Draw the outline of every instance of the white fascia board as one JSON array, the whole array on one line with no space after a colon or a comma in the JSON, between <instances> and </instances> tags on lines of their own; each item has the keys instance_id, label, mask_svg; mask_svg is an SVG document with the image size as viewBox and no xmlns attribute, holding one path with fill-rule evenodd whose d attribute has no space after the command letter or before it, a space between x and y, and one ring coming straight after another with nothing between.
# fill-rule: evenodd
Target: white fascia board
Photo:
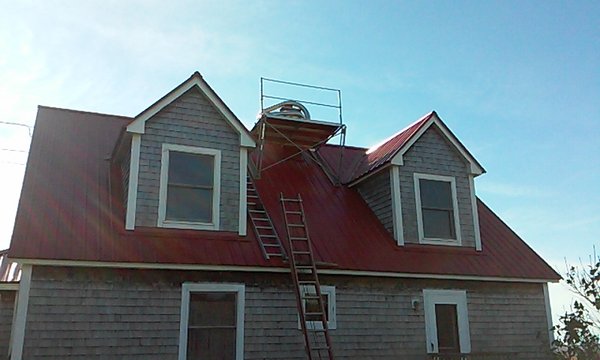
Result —
<instances>
[{"instance_id":1,"label":"white fascia board","mask_svg":"<svg viewBox=\"0 0 600 360\"><path fill-rule=\"evenodd\" d=\"M482 251L482 244L481 239L479 219L477 202L477 198L475 192L474 175L470 174L469 177L470 195L472 207L472 213L474 229L475 241L475 247L477 251Z\"/></svg>"},{"instance_id":2,"label":"white fascia board","mask_svg":"<svg viewBox=\"0 0 600 360\"><path fill-rule=\"evenodd\" d=\"M15 262L25 265L62 266L77 267L115 268L128 269L145 269L168 270L213 271L247 272L254 273L290 273L290 268L251 266L222 265L183 264L163 263L108 262L92 261L56 260L38 259L10 258ZM329 269L319 269L319 274L350 276L382 277L393 278L428 279L479 281L508 282L519 283L540 283L557 282L560 280L552 280L536 278L523 278L490 276L456 275L393 272L370 271L354 270Z\"/></svg>"},{"instance_id":3,"label":"white fascia board","mask_svg":"<svg viewBox=\"0 0 600 360\"><path fill-rule=\"evenodd\" d=\"M238 234L241 236L246 236L247 232L247 177L248 165L247 161L248 153L247 148L241 146L240 151L240 167L239 202L239 215Z\"/></svg>"},{"instance_id":4,"label":"white fascia board","mask_svg":"<svg viewBox=\"0 0 600 360\"><path fill-rule=\"evenodd\" d=\"M393 164L390 169L390 183L392 199L392 213L393 223L394 237L397 242L398 246L404 246L403 219L402 221L402 210L401 193L400 184L399 167Z\"/></svg>"},{"instance_id":5,"label":"white fascia board","mask_svg":"<svg viewBox=\"0 0 600 360\"><path fill-rule=\"evenodd\" d=\"M145 122L181 96L186 92L195 86L208 98L240 136L240 146L255 147L256 145L254 140L249 134L247 130L237 117L232 113L214 91L203 79L199 73L194 73L191 77L164 97L138 115L127 127L127 131L132 133L145 134Z\"/></svg>"},{"instance_id":6,"label":"white fascia board","mask_svg":"<svg viewBox=\"0 0 600 360\"><path fill-rule=\"evenodd\" d=\"M446 138L454 147L469 163L470 173L476 176L483 174L485 171L469 153L465 149L465 148L456 137L443 123L435 113L419 130L416 134L414 134L411 138L397 153L392 159L390 163L397 165L403 165L403 157L408 151L434 123Z\"/></svg>"},{"instance_id":7,"label":"white fascia board","mask_svg":"<svg viewBox=\"0 0 600 360\"><path fill-rule=\"evenodd\" d=\"M141 144L141 135L136 133L132 135L131 143L130 164L127 200L126 221L125 226L126 230L134 230L135 224L137 201L138 182L139 172L139 163Z\"/></svg>"}]
</instances>

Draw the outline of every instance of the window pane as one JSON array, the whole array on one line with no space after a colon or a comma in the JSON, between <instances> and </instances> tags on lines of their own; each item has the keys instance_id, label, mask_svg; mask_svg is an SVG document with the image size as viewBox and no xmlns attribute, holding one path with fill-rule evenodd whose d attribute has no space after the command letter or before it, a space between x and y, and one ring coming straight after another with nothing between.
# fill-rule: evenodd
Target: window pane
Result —
<instances>
[{"instance_id":1,"label":"window pane","mask_svg":"<svg viewBox=\"0 0 600 360\"><path fill-rule=\"evenodd\" d=\"M305 301L305 308L307 313L314 313L321 312L318 301L315 299L309 299ZM329 320L328 305L328 294L322 293L323 303L325 311L325 316L327 320ZM306 316L305 321L321 321L321 315L312 315L310 316ZM312 296L316 296L316 294L307 293L307 295Z\"/></svg>"},{"instance_id":2,"label":"window pane","mask_svg":"<svg viewBox=\"0 0 600 360\"><path fill-rule=\"evenodd\" d=\"M168 178L169 184L181 184L212 187L214 178L213 175L213 171L214 157L210 155L204 155L170 151L169 154L169 171Z\"/></svg>"},{"instance_id":3,"label":"window pane","mask_svg":"<svg viewBox=\"0 0 600 360\"><path fill-rule=\"evenodd\" d=\"M455 304L435 304L436 322L438 342L438 351L441 353L460 353L460 348L457 315L457 308Z\"/></svg>"},{"instance_id":4,"label":"window pane","mask_svg":"<svg viewBox=\"0 0 600 360\"><path fill-rule=\"evenodd\" d=\"M423 208L453 209L451 186L451 182L421 179L419 184L420 190L421 204Z\"/></svg>"},{"instance_id":5,"label":"window pane","mask_svg":"<svg viewBox=\"0 0 600 360\"><path fill-rule=\"evenodd\" d=\"M235 349L236 329L221 329L210 328L206 329L188 329L187 360L235 360Z\"/></svg>"},{"instance_id":6,"label":"window pane","mask_svg":"<svg viewBox=\"0 0 600 360\"><path fill-rule=\"evenodd\" d=\"M186 221L205 222L209 223L212 222L212 198L213 194L212 190L206 189L199 189L180 187L169 185L167 191L167 196L166 219L171 220Z\"/></svg>"},{"instance_id":7,"label":"window pane","mask_svg":"<svg viewBox=\"0 0 600 360\"><path fill-rule=\"evenodd\" d=\"M188 327L201 326L235 326L236 322L236 293L190 293L190 299L189 320Z\"/></svg>"},{"instance_id":8,"label":"window pane","mask_svg":"<svg viewBox=\"0 0 600 360\"><path fill-rule=\"evenodd\" d=\"M427 238L455 239L454 220L453 211L444 210L422 209L423 224L424 236Z\"/></svg>"}]
</instances>

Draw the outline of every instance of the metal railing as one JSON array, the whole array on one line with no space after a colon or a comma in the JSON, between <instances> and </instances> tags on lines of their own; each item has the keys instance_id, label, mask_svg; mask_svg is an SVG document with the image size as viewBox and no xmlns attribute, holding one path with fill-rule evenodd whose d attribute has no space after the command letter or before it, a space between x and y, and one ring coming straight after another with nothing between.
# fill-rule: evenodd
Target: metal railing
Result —
<instances>
[{"instance_id":1,"label":"metal railing","mask_svg":"<svg viewBox=\"0 0 600 360\"><path fill-rule=\"evenodd\" d=\"M17 282L20 280L21 272L21 268L19 264L10 260L8 257L8 249L0 251L0 283L5 282Z\"/></svg>"}]
</instances>

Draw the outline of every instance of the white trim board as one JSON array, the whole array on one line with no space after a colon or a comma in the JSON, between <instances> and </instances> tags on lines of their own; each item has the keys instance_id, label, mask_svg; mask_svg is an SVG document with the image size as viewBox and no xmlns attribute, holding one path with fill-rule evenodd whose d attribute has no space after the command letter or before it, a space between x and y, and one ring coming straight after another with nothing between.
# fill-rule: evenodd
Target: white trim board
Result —
<instances>
[{"instance_id":1,"label":"white trim board","mask_svg":"<svg viewBox=\"0 0 600 360\"><path fill-rule=\"evenodd\" d=\"M403 224L402 213L401 190L400 186L401 186L399 171L399 167L393 164L390 170L390 180L392 203L392 213L393 225L394 237L400 247L404 245L404 237Z\"/></svg>"},{"instance_id":2,"label":"white trim board","mask_svg":"<svg viewBox=\"0 0 600 360\"><path fill-rule=\"evenodd\" d=\"M470 174L469 176L470 198L471 203L472 207L472 213L474 229L475 243L475 247L477 251L482 251L482 244L481 239L479 219L477 202L477 198L475 192L474 175Z\"/></svg>"},{"instance_id":3,"label":"white trim board","mask_svg":"<svg viewBox=\"0 0 600 360\"><path fill-rule=\"evenodd\" d=\"M467 294L465 290L450 290L424 289L423 291L427 348L427 353L438 353L438 341L435 308L435 304L449 304L456 305L460 348L460 353L471 353L471 347L467 303Z\"/></svg>"},{"instance_id":4,"label":"white trim board","mask_svg":"<svg viewBox=\"0 0 600 360\"><path fill-rule=\"evenodd\" d=\"M476 176L485 173L485 170L460 142L456 136L451 132L434 111L431 117L415 134L413 134L409 141L403 145L392 159L391 163L395 165L404 165L403 157L408 151L434 123L445 137L454 147L469 163L470 167L469 167L471 174L476 175Z\"/></svg>"},{"instance_id":5,"label":"white trim board","mask_svg":"<svg viewBox=\"0 0 600 360\"><path fill-rule=\"evenodd\" d=\"M131 269L183 270L196 271L223 271L259 273L290 273L290 268L250 266L218 265L182 264L162 263L109 262L91 261L56 260L38 259L10 258L15 262L25 265L56 266L87 267ZM382 277L393 278L424 279L458 280L471 281L485 281L504 282L527 283L540 283L557 282L560 280L552 280L536 278L524 278L485 276L462 275L427 274L396 272L385 272L354 270L324 269L319 269L319 274L331 275L350 276Z\"/></svg>"},{"instance_id":6,"label":"white trim board","mask_svg":"<svg viewBox=\"0 0 600 360\"><path fill-rule=\"evenodd\" d=\"M247 193L248 159L248 153L247 148L241 147L240 150L240 168L239 201L239 207L238 234L241 236L246 236L247 232Z\"/></svg>"},{"instance_id":7,"label":"white trim board","mask_svg":"<svg viewBox=\"0 0 600 360\"><path fill-rule=\"evenodd\" d=\"M541 286L543 286L543 290L545 306L547 322L549 340L549 344L552 345L555 339L554 338L554 331L552 330L553 324L552 316L551 305L549 294L548 285L549 284L545 283Z\"/></svg>"},{"instance_id":8,"label":"white trim board","mask_svg":"<svg viewBox=\"0 0 600 360\"><path fill-rule=\"evenodd\" d=\"M221 150L187 146L162 143L162 152L160 178L158 215L157 226L167 228L189 229L216 230L220 230L220 210L221 170ZM169 165L169 155L170 151L213 156L213 187L212 210L212 221L209 223L171 220L166 218L167 197Z\"/></svg>"},{"instance_id":9,"label":"white trim board","mask_svg":"<svg viewBox=\"0 0 600 360\"><path fill-rule=\"evenodd\" d=\"M242 123L224 103L198 72L195 72L192 76L162 98L135 117L135 118L127 127L127 131L132 133L145 134L145 122L192 88L197 87L212 103L232 127L240 135L240 146L255 147L256 143L248 131Z\"/></svg>"},{"instance_id":10,"label":"white trim board","mask_svg":"<svg viewBox=\"0 0 600 360\"><path fill-rule=\"evenodd\" d=\"M0 291L15 291L19 290L19 283L15 282L10 282L12 283L0 283Z\"/></svg>"},{"instance_id":11,"label":"white trim board","mask_svg":"<svg viewBox=\"0 0 600 360\"><path fill-rule=\"evenodd\" d=\"M125 226L126 230L134 230L135 226L138 187L139 169L139 163L141 144L141 134L132 134L131 145L129 177L127 201L126 224Z\"/></svg>"},{"instance_id":12,"label":"white trim board","mask_svg":"<svg viewBox=\"0 0 600 360\"><path fill-rule=\"evenodd\" d=\"M17 302L16 315L14 318L14 322L11 333L12 342L11 343L11 360L21 360L22 358L26 324L29 298L29 293L31 285L32 265L28 264L23 264L21 270L21 276Z\"/></svg>"},{"instance_id":13,"label":"white trim board","mask_svg":"<svg viewBox=\"0 0 600 360\"><path fill-rule=\"evenodd\" d=\"M456 187L456 181L454 177L419 173L413 173L414 183L414 190L416 206L418 231L419 243L424 244L442 245L461 246L462 244L460 222L460 218ZM455 232L456 239L426 238L424 232L423 217L421 204L420 187L420 179L431 180L450 183L453 208L453 212Z\"/></svg>"},{"instance_id":14,"label":"white trim board","mask_svg":"<svg viewBox=\"0 0 600 360\"><path fill-rule=\"evenodd\" d=\"M206 293L215 292L227 292L236 293L236 347L235 360L243 360L244 356L244 333L245 303L245 284L215 283L182 283L182 290L181 311L180 324L180 332L178 360L186 360L187 356L187 349L188 327L189 313L190 293L195 292L202 292Z\"/></svg>"}]
</instances>

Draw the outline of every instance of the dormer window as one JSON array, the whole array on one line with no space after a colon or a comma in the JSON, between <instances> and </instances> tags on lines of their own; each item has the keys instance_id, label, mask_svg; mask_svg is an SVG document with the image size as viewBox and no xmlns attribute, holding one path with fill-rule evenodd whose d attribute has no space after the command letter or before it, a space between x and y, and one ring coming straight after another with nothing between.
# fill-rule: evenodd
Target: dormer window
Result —
<instances>
[{"instance_id":1,"label":"dormer window","mask_svg":"<svg viewBox=\"0 0 600 360\"><path fill-rule=\"evenodd\" d=\"M461 244L455 179L452 177L414 173L415 188L415 192L419 238L420 243L434 244L455 245Z\"/></svg>"},{"instance_id":2,"label":"dormer window","mask_svg":"<svg viewBox=\"0 0 600 360\"><path fill-rule=\"evenodd\" d=\"M162 150L158 226L175 228L219 230L220 176L221 153L219 150L169 144L163 144Z\"/></svg>"}]
</instances>

